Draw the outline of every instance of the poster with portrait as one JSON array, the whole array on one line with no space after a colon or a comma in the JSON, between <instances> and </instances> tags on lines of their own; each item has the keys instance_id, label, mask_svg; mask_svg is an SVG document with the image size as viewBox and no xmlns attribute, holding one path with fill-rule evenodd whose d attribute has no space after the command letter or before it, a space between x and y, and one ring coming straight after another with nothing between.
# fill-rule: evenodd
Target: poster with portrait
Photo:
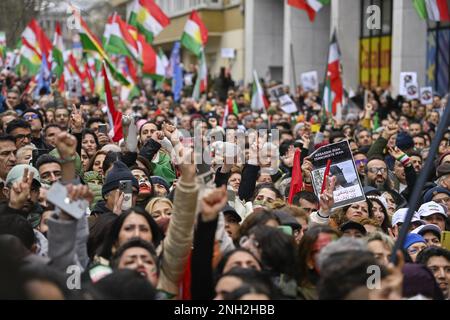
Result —
<instances>
[{"instance_id":1,"label":"poster with portrait","mask_svg":"<svg viewBox=\"0 0 450 320\"><path fill-rule=\"evenodd\" d=\"M415 91L417 91L417 95L418 93L418 89L417 73L415 72L401 72L400 75L399 90L399 94L403 96L408 96ZM409 92L411 93L408 93L408 87L409 88ZM417 88L417 90L414 90L414 88Z\"/></svg>"},{"instance_id":2,"label":"poster with portrait","mask_svg":"<svg viewBox=\"0 0 450 320\"><path fill-rule=\"evenodd\" d=\"M421 87L420 90L420 96L421 104L423 105L432 104L433 102L433 88L431 87Z\"/></svg>"},{"instance_id":3,"label":"poster with portrait","mask_svg":"<svg viewBox=\"0 0 450 320\"><path fill-rule=\"evenodd\" d=\"M285 112L290 114L298 111L297 105L294 102L289 95L285 93L283 85L279 85L271 88L268 91L272 101L274 100L279 102L280 106L281 109Z\"/></svg>"},{"instance_id":4,"label":"poster with portrait","mask_svg":"<svg viewBox=\"0 0 450 320\"><path fill-rule=\"evenodd\" d=\"M312 178L312 182L315 194L319 197L321 193L322 184L328 160L331 159L331 164L328 178L336 176L336 184L333 192L334 200L334 204L333 209L339 208L348 205L365 200L364 192L354 161L348 141L346 140L340 142L324 146L316 150L310 157L313 163Z\"/></svg>"},{"instance_id":5,"label":"poster with portrait","mask_svg":"<svg viewBox=\"0 0 450 320\"><path fill-rule=\"evenodd\" d=\"M319 89L318 75L317 71L309 71L311 72L306 72L301 74L301 82L302 86L305 91L318 91Z\"/></svg>"}]
</instances>

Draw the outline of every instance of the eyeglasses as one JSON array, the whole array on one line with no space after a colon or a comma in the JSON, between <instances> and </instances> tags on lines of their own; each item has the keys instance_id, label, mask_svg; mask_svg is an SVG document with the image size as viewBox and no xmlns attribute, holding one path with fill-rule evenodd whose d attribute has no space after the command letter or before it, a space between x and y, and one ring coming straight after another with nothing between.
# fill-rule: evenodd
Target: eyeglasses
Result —
<instances>
[{"instance_id":1,"label":"eyeglasses","mask_svg":"<svg viewBox=\"0 0 450 320\"><path fill-rule=\"evenodd\" d=\"M379 171L382 175L383 174L387 172L387 168L379 167L381 168L373 167L372 168L368 168L368 170L369 172L374 174L378 174Z\"/></svg>"},{"instance_id":2,"label":"eyeglasses","mask_svg":"<svg viewBox=\"0 0 450 320\"><path fill-rule=\"evenodd\" d=\"M28 114L23 116L24 120L26 120L26 121L38 119L39 117L38 115L33 113L34 114Z\"/></svg>"},{"instance_id":3,"label":"eyeglasses","mask_svg":"<svg viewBox=\"0 0 450 320\"><path fill-rule=\"evenodd\" d=\"M17 140L24 140L26 137L26 139L31 140L32 137L31 134L26 135L20 134L17 135L13 137Z\"/></svg>"}]
</instances>

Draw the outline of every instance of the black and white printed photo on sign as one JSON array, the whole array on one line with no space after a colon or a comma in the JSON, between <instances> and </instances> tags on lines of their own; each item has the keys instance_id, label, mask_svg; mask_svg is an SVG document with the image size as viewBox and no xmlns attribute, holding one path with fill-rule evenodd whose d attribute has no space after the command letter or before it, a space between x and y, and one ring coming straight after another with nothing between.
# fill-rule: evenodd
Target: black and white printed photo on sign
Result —
<instances>
[{"instance_id":1,"label":"black and white printed photo on sign","mask_svg":"<svg viewBox=\"0 0 450 320\"><path fill-rule=\"evenodd\" d=\"M334 176L336 179L335 187L333 191L334 201L333 209L341 207L365 200L364 193L349 145L347 140L322 147L315 151L311 156L313 164L312 179L313 187L316 195L320 196L325 172L328 160L331 159L330 171L327 180Z\"/></svg>"},{"instance_id":2,"label":"black and white printed photo on sign","mask_svg":"<svg viewBox=\"0 0 450 320\"><path fill-rule=\"evenodd\" d=\"M399 90L399 94L403 96L407 96L411 95L410 93L415 93L414 87L418 88L417 73L415 72L401 72L400 75ZM409 94L408 91L408 87L409 88Z\"/></svg>"},{"instance_id":3,"label":"black and white printed photo on sign","mask_svg":"<svg viewBox=\"0 0 450 320\"><path fill-rule=\"evenodd\" d=\"M432 87L421 87L420 90L420 96L421 104L425 105L434 103L433 102L433 91Z\"/></svg>"},{"instance_id":4,"label":"black and white printed photo on sign","mask_svg":"<svg viewBox=\"0 0 450 320\"><path fill-rule=\"evenodd\" d=\"M319 86L318 77L317 71L309 71L311 72L306 72L301 74L301 83L304 91L317 91L319 90Z\"/></svg>"},{"instance_id":5,"label":"black and white printed photo on sign","mask_svg":"<svg viewBox=\"0 0 450 320\"><path fill-rule=\"evenodd\" d=\"M285 112L290 114L298 111L298 109L296 105L289 95L285 93L285 88L283 85L279 85L268 90L272 101L278 101L280 104L281 109Z\"/></svg>"}]
</instances>

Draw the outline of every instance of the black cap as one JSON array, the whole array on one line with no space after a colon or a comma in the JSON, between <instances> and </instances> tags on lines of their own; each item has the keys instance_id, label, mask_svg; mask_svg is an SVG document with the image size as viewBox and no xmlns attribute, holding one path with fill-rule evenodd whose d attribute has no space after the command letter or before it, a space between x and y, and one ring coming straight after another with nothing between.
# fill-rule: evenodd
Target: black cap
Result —
<instances>
[{"instance_id":1,"label":"black cap","mask_svg":"<svg viewBox=\"0 0 450 320\"><path fill-rule=\"evenodd\" d=\"M277 216L280 221L280 224L285 226L289 226L292 227L293 230L301 229L302 226L301 225L292 215L287 212L280 210L276 210L272 212Z\"/></svg>"},{"instance_id":2,"label":"black cap","mask_svg":"<svg viewBox=\"0 0 450 320\"><path fill-rule=\"evenodd\" d=\"M367 232L363 225L357 222L353 221L348 221L346 222L340 226L341 233L351 229L355 229L360 231L364 236L365 234L366 236Z\"/></svg>"}]
</instances>

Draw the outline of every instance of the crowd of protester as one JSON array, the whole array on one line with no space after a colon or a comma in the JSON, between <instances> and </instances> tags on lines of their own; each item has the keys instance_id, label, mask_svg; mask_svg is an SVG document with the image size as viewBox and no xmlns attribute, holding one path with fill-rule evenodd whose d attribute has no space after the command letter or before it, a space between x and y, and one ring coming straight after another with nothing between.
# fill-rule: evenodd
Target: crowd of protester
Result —
<instances>
[{"instance_id":1,"label":"crowd of protester","mask_svg":"<svg viewBox=\"0 0 450 320\"><path fill-rule=\"evenodd\" d=\"M105 99L89 94L79 97L68 96L53 84L49 95L26 92L27 79L3 72L1 76L0 116L0 297L11 299L262 299L450 299L450 252L440 243L443 232L449 229L448 209L450 205L450 131L446 131L436 154L430 155L429 150L448 99L435 94L433 104L423 105L417 100L408 101L380 88L359 92L345 104L342 120L324 113L319 93L285 89L299 108L297 113L284 113L278 101L271 99L267 111L251 110L251 86L239 86L225 78L213 81L207 95L196 102L185 93L179 102L175 102L171 91L145 87L140 96L122 102L114 91L115 106L135 121L137 128L137 149L129 148L128 137L113 143ZM311 185L312 162L308 156L323 145L348 140L366 199L332 211L335 178L330 178L323 194L315 194ZM406 216L408 202L428 156L433 156L434 166L417 202L417 209L396 265L390 263L392 250ZM66 187L71 201L86 200L90 205L78 220L47 200L49 188L59 181ZM200 179L191 142L180 132L195 132L200 132L202 145L213 145L210 184ZM221 133L231 144L236 133L248 133L253 129L263 132L262 139L247 137L243 149L229 156L222 152L224 141L212 139L213 133ZM303 187L288 204L295 148L300 148ZM131 208L123 210L124 198L120 181L132 181ZM379 269L376 285L369 285L368 279L374 267ZM279 141L264 141L271 129L277 130ZM261 156L260 150L270 143L271 155ZM238 113L227 112L228 105L236 103ZM236 163L237 154L245 160ZM265 90L276 84L266 83Z\"/></svg>"}]
</instances>

